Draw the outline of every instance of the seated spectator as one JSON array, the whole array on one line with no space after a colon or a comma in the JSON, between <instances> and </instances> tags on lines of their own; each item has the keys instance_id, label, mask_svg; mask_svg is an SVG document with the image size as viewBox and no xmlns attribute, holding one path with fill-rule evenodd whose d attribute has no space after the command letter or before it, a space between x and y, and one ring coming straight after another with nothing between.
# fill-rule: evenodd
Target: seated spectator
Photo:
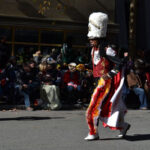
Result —
<instances>
[{"instance_id":1,"label":"seated spectator","mask_svg":"<svg viewBox=\"0 0 150 150\"><path fill-rule=\"evenodd\" d=\"M76 67L76 68L79 72L80 75L78 76L80 77L81 89L82 94L81 95L81 100L77 102L84 104L86 103L86 104L88 103L90 99L88 98L90 98L92 93L91 93L93 90L93 78L92 71L88 69L86 69L84 64L78 64Z\"/></svg>"},{"instance_id":2,"label":"seated spectator","mask_svg":"<svg viewBox=\"0 0 150 150\"><path fill-rule=\"evenodd\" d=\"M43 107L47 109L48 108L50 108L52 110L56 110L60 109L62 105L61 104L59 96L59 88L60 87L56 86L57 75L57 71L55 67L56 65L55 63L48 61L49 65L48 63L46 67L46 72L42 74L41 79L41 85L40 94L41 98L43 101Z\"/></svg>"},{"instance_id":3,"label":"seated spectator","mask_svg":"<svg viewBox=\"0 0 150 150\"><path fill-rule=\"evenodd\" d=\"M4 88L4 92L8 100L7 103L10 104L17 105L20 101L20 99L16 96L18 96L16 91L16 87L20 82L20 73L22 69L21 68L17 63L17 61L16 57L12 56L13 57L10 57L8 64L7 62L7 67L5 69L6 80L6 84ZM13 109L16 110L16 108Z\"/></svg>"},{"instance_id":4,"label":"seated spectator","mask_svg":"<svg viewBox=\"0 0 150 150\"><path fill-rule=\"evenodd\" d=\"M39 68L37 66L35 61L31 60L32 61L28 61L30 62L28 63L31 70L31 74L36 77L37 76L39 72Z\"/></svg>"},{"instance_id":5,"label":"seated spectator","mask_svg":"<svg viewBox=\"0 0 150 150\"><path fill-rule=\"evenodd\" d=\"M6 94L13 105L16 105L20 103L20 99L22 99L21 97L25 98L24 99L25 106L27 110L32 110L32 108L30 106L30 97L29 92L30 94L33 88L28 84L31 84L33 80L34 77L31 78L30 79L31 74L30 73L30 69L28 65L26 64L23 65L23 69L16 64L16 59L15 57L11 57L11 58L6 69L7 84L6 82L6 84L7 88L5 88ZM16 110L16 108L12 109L15 110Z\"/></svg>"},{"instance_id":6,"label":"seated spectator","mask_svg":"<svg viewBox=\"0 0 150 150\"><path fill-rule=\"evenodd\" d=\"M60 87L62 82L62 74L61 65L59 64L57 64L56 68L57 72L56 76L57 76L55 83L56 85Z\"/></svg>"},{"instance_id":7,"label":"seated spectator","mask_svg":"<svg viewBox=\"0 0 150 150\"><path fill-rule=\"evenodd\" d=\"M44 74L46 72L47 64L46 62L43 62L39 64L39 72L40 74Z\"/></svg>"},{"instance_id":8,"label":"seated spectator","mask_svg":"<svg viewBox=\"0 0 150 150\"><path fill-rule=\"evenodd\" d=\"M88 104L90 101L90 99L94 89L94 80L92 72L92 70L88 69L87 68L86 73L83 80L82 81L81 85L82 91L82 97L84 98L83 101L84 103Z\"/></svg>"},{"instance_id":9,"label":"seated spectator","mask_svg":"<svg viewBox=\"0 0 150 150\"><path fill-rule=\"evenodd\" d=\"M30 95L31 99L33 102L32 102L33 104L35 99L39 99L40 97L40 93L39 95L40 91L40 80L39 73L39 69L36 64L35 61L31 60L30 60L28 64L29 64L31 75L35 77L34 82L32 84L34 85L31 85L35 88L32 90L32 94Z\"/></svg>"},{"instance_id":10,"label":"seated spectator","mask_svg":"<svg viewBox=\"0 0 150 150\"><path fill-rule=\"evenodd\" d=\"M131 69L129 73L128 75L127 73L127 82L128 88L134 92L139 98L140 102L140 109L144 110L147 109L148 105L147 107L147 99L144 89L143 89L141 80L138 74L137 74Z\"/></svg>"},{"instance_id":11,"label":"seated spectator","mask_svg":"<svg viewBox=\"0 0 150 150\"><path fill-rule=\"evenodd\" d=\"M68 67L69 69L64 73L63 80L63 86L66 91L67 95L66 94L67 98L66 96L67 100L67 103L71 104L75 104L77 101L77 100L81 98L81 88L80 79L78 71L76 71L76 63L73 63L73 62L69 64Z\"/></svg>"},{"instance_id":12,"label":"seated spectator","mask_svg":"<svg viewBox=\"0 0 150 150\"><path fill-rule=\"evenodd\" d=\"M20 95L21 93L24 97L25 103L25 107L26 105L27 110L32 110L32 108L30 106L31 101L31 97L33 97L37 95L37 90L39 86L39 80L36 74L36 77L31 71L31 69L28 64L24 64L23 67L23 72L21 74L21 81L22 83L20 89Z\"/></svg>"}]
</instances>

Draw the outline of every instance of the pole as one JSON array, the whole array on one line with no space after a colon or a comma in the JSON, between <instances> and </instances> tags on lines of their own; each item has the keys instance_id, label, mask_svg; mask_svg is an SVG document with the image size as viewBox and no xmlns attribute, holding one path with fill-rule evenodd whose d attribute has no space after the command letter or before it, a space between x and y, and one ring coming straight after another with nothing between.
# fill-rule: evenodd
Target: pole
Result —
<instances>
[{"instance_id":1,"label":"pole","mask_svg":"<svg viewBox=\"0 0 150 150\"><path fill-rule=\"evenodd\" d=\"M136 17L137 7L136 3L137 5L137 0L131 0L130 3L130 8L129 23L129 55L133 57L134 58L136 54Z\"/></svg>"}]
</instances>

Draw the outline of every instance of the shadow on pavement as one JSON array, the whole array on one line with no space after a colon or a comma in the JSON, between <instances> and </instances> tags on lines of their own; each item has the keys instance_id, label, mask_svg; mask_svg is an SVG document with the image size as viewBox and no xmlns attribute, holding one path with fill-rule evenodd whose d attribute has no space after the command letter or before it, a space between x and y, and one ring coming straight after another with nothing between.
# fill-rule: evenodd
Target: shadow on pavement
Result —
<instances>
[{"instance_id":1,"label":"shadow on pavement","mask_svg":"<svg viewBox=\"0 0 150 150\"><path fill-rule=\"evenodd\" d=\"M56 119L64 119L64 117L43 117L29 116L26 116L24 117L9 118L0 118L0 121L29 121L42 120Z\"/></svg>"},{"instance_id":2,"label":"shadow on pavement","mask_svg":"<svg viewBox=\"0 0 150 150\"><path fill-rule=\"evenodd\" d=\"M150 134L137 134L133 135L129 135L131 136L127 135L126 136L125 138L108 138L98 139L102 141L115 140L121 140L134 141L139 141L150 140Z\"/></svg>"},{"instance_id":3,"label":"shadow on pavement","mask_svg":"<svg viewBox=\"0 0 150 150\"><path fill-rule=\"evenodd\" d=\"M104 138L102 139L98 139L102 141L113 140L123 140L123 138Z\"/></svg>"},{"instance_id":4,"label":"shadow on pavement","mask_svg":"<svg viewBox=\"0 0 150 150\"><path fill-rule=\"evenodd\" d=\"M126 135L125 140L130 141L139 141L150 140L150 134L136 134L131 136L127 136Z\"/></svg>"}]
</instances>

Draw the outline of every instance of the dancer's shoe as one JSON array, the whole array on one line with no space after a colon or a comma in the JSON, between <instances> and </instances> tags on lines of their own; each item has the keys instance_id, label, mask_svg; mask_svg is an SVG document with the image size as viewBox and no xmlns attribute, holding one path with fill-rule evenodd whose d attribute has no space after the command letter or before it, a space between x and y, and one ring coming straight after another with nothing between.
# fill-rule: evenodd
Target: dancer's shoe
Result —
<instances>
[{"instance_id":1,"label":"dancer's shoe","mask_svg":"<svg viewBox=\"0 0 150 150\"><path fill-rule=\"evenodd\" d=\"M99 138L99 137L98 133L93 135L90 134L86 135L88 136L83 139L87 141L98 140Z\"/></svg>"},{"instance_id":2,"label":"dancer's shoe","mask_svg":"<svg viewBox=\"0 0 150 150\"><path fill-rule=\"evenodd\" d=\"M131 125L127 123L125 123L124 127L121 131L120 129L120 134L117 136L120 138L124 138L125 137L128 130L130 129Z\"/></svg>"}]
</instances>

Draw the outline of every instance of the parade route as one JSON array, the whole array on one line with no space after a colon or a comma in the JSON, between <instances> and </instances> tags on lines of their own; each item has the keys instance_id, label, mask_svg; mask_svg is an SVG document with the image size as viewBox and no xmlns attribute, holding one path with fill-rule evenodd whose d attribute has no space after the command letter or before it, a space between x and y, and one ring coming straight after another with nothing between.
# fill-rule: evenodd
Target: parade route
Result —
<instances>
[{"instance_id":1,"label":"parade route","mask_svg":"<svg viewBox=\"0 0 150 150\"><path fill-rule=\"evenodd\" d=\"M90 142L84 141L84 137L87 135L88 129L85 119L85 110L80 110L48 111L42 110L44 111L33 111L29 112L27 111L19 110L15 112L5 111L6 112L0 111L0 150L97 150L95 149L102 150L148 150L150 146L150 110L129 110L125 118L131 124L131 128L128 133L126 139L120 139L116 136L120 131L110 131L108 128L104 129L100 123L99 130L100 140Z\"/></svg>"}]
</instances>

